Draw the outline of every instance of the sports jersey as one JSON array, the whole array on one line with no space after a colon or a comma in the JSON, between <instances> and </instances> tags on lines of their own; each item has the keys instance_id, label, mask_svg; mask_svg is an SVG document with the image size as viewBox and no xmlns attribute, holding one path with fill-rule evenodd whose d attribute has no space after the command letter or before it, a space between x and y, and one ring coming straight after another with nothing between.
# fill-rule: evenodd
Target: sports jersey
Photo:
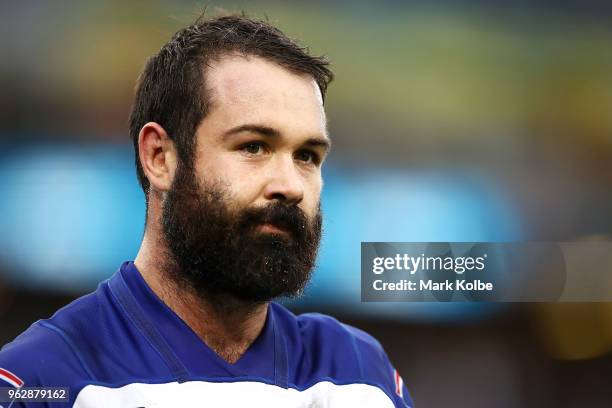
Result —
<instances>
[{"instance_id":1,"label":"sports jersey","mask_svg":"<svg viewBox=\"0 0 612 408\"><path fill-rule=\"evenodd\" d=\"M234 365L226 362L210 348L150 289L133 263L126 261L111 278L101 283L96 291L78 299L58 311L49 319L38 321L0 351L0 387L56 386L69 388L69 402L50 402L40 403L14 402L11 407L141 408L208 407L310 407L412 407L412 402L403 381L388 359L380 344L368 334L325 315L312 313L297 316L279 304L270 302L263 330L240 359ZM11 403L0 403L7 408Z\"/></svg>"}]
</instances>

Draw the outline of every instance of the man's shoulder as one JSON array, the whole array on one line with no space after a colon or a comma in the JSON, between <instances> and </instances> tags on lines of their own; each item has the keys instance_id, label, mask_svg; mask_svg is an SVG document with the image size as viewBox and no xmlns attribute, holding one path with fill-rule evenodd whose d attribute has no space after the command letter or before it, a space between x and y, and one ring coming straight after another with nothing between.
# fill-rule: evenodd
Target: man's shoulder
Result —
<instances>
[{"instance_id":1,"label":"man's shoulder","mask_svg":"<svg viewBox=\"0 0 612 408\"><path fill-rule=\"evenodd\" d=\"M0 368L12 373L24 382L26 386L45 385L65 385L69 383L73 383L75 379L91 379L91 374L83 356L83 347L85 343L94 341L96 334L100 332L99 310L99 300L97 291L77 299L55 312L51 318L40 320L34 323L26 330L0 349Z\"/></svg>"},{"instance_id":2,"label":"man's shoulder","mask_svg":"<svg viewBox=\"0 0 612 408\"><path fill-rule=\"evenodd\" d=\"M399 374L389 359L381 343L372 335L362 330L342 322L331 316L319 313L308 313L297 315L283 308L275 308L277 314L287 322L293 321L292 325L288 324L284 327L292 327L286 335L293 347L290 352L296 362L296 387L306 387L317 381L330 381L336 384L362 384L374 386L381 389L398 406L411 407L412 403L407 390Z\"/></svg>"},{"instance_id":3,"label":"man's shoulder","mask_svg":"<svg viewBox=\"0 0 612 408\"><path fill-rule=\"evenodd\" d=\"M342 322L335 318L329 315L318 313L305 313L296 316L300 328L304 335L313 336L324 339L328 342L337 341L341 342L346 341L350 342L363 351L374 353L384 353L383 348L379 341L373 336L363 330Z\"/></svg>"},{"instance_id":4,"label":"man's shoulder","mask_svg":"<svg viewBox=\"0 0 612 408\"><path fill-rule=\"evenodd\" d=\"M330 364L337 364L341 367L351 367L348 371L355 374L359 373L363 377L371 377L374 372L378 373L388 368L388 359L380 342L373 336L362 330L342 322L331 316L319 313L306 313L298 315L293 315L290 311L285 311L294 317L296 330L292 337L297 337L299 342L305 353L304 358L319 360L311 362L315 365ZM311 353L314 349L317 353Z\"/></svg>"},{"instance_id":5,"label":"man's shoulder","mask_svg":"<svg viewBox=\"0 0 612 408\"><path fill-rule=\"evenodd\" d=\"M17 378L17 384L7 381L7 377L0 376L3 380L13 386L50 386L54 385L63 386L74 383L74 377L87 378L87 373L78 357L78 351L74 349L74 345L62 330L48 320L39 320L0 350L0 369L4 370Z\"/></svg>"}]
</instances>

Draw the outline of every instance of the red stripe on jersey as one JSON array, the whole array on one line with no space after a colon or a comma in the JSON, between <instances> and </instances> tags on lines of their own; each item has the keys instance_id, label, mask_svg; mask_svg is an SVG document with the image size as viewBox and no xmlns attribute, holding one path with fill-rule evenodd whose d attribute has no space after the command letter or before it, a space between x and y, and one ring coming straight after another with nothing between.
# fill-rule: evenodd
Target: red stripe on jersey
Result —
<instances>
[{"instance_id":1,"label":"red stripe on jersey","mask_svg":"<svg viewBox=\"0 0 612 408\"><path fill-rule=\"evenodd\" d=\"M0 368L0 378L14 386L18 388L23 387L24 383L21 379L11 372L5 369Z\"/></svg>"},{"instance_id":2,"label":"red stripe on jersey","mask_svg":"<svg viewBox=\"0 0 612 408\"><path fill-rule=\"evenodd\" d=\"M403 381L397 370L394 370L394 377L396 390L395 391L398 396L403 397Z\"/></svg>"}]
</instances>

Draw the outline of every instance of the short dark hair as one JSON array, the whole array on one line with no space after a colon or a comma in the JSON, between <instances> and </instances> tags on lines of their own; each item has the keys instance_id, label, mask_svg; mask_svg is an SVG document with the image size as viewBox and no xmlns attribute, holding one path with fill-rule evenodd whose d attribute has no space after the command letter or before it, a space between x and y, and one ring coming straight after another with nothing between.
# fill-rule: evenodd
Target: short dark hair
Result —
<instances>
[{"instance_id":1,"label":"short dark hair","mask_svg":"<svg viewBox=\"0 0 612 408\"><path fill-rule=\"evenodd\" d=\"M137 176L147 199L150 185L141 167L138 149L138 134L146 123L151 121L159 123L166 131L175 144L181 165L191 166L195 144L195 130L210 108L210 99L205 86L205 67L212 61L230 53L258 56L272 61L293 72L311 75L316 81L324 100L327 87L334 77L326 57L310 55L307 48L302 47L268 22L249 18L243 15L226 15L209 19L200 18L193 24L178 31L160 51L149 59L137 83L136 94L129 121L130 133L134 145Z\"/></svg>"}]
</instances>

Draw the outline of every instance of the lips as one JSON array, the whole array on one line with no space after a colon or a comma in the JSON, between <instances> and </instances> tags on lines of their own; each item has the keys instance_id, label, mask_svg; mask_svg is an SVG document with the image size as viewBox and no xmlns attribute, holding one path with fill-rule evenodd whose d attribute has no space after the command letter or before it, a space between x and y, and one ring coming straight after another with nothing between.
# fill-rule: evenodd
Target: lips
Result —
<instances>
[{"instance_id":1,"label":"lips","mask_svg":"<svg viewBox=\"0 0 612 408\"><path fill-rule=\"evenodd\" d=\"M274 236L287 239L288 238L292 241L296 240L300 241L304 239L307 232L307 220L305 214L296 206L287 206L281 203L275 203L266 207L245 209L239 222L245 232L249 231L261 235Z\"/></svg>"},{"instance_id":2,"label":"lips","mask_svg":"<svg viewBox=\"0 0 612 408\"><path fill-rule=\"evenodd\" d=\"M271 233L288 235L292 235L290 230L287 228L277 223L263 223L259 225L259 230L262 232L267 233Z\"/></svg>"}]
</instances>

